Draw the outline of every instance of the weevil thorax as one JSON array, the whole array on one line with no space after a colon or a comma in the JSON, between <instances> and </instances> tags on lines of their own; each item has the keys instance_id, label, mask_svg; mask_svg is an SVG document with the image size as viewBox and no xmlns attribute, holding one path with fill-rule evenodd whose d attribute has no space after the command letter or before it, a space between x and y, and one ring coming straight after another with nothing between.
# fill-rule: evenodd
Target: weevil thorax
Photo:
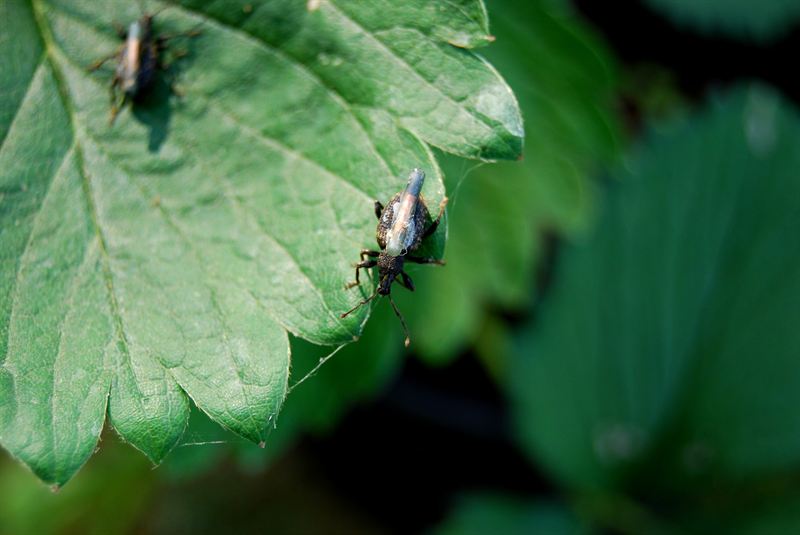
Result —
<instances>
[{"instance_id":1,"label":"weevil thorax","mask_svg":"<svg viewBox=\"0 0 800 535\"><path fill-rule=\"evenodd\" d=\"M122 53L122 57L117 70L117 75L120 81L120 87L123 92L133 95L138 91L137 83L139 71L141 66L142 46L144 41L148 38L150 30L150 16L145 16L140 19L131 23L128 29L127 36Z\"/></svg>"},{"instance_id":2,"label":"weevil thorax","mask_svg":"<svg viewBox=\"0 0 800 535\"><path fill-rule=\"evenodd\" d=\"M397 276L403 271L404 257L391 255L384 251L379 254L378 261L379 275L378 294L383 295L389 295L391 290L391 286Z\"/></svg>"},{"instance_id":3,"label":"weevil thorax","mask_svg":"<svg viewBox=\"0 0 800 535\"><path fill-rule=\"evenodd\" d=\"M423 229L417 229L415 216L425 175L422 170L415 168L411 172L405 189L391 207L391 210L385 210L386 215L392 217L392 221L386 233L386 253L392 256L402 256L406 254Z\"/></svg>"}]
</instances>

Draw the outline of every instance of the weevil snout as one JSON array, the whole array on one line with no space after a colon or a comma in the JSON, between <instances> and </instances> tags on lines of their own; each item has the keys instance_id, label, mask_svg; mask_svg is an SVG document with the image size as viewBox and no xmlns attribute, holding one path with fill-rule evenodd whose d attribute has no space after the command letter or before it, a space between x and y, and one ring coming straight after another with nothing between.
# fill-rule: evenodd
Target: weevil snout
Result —
<instances>
[{"instance_id":1,"label":"weevil snout","mask_svg":"<svg viewBox=\"0 0 800 535\"><path fill-rule=\"evenodd\" d=\"M395 275L391 273L386 273L381 275L379 282L379 285L377 290L379 295L385 296L390 294L391 290L391 286L395 279Z\"/></svg>"}]
</instances>

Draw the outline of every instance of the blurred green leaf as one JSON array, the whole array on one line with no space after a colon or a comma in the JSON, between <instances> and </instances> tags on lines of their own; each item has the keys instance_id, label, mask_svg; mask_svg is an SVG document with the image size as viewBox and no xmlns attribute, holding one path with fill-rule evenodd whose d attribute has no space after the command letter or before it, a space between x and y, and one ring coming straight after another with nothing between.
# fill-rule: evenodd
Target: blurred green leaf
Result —
<instances>
[{"instance_id":1,"label":"blurred green leaf","mask_svg":"<svg viewBox=\"0 0 800 535\"><path fill-rule=\"evenodd\" d=\"M481 535L489 533L500 533L506 535L574 535L591 533L589 529L582 525L577 518L561 505L554 503L527 501L516 497L491 494L475 494L462 497L448 517L433 533L437 535Z\"/></svg>"},{"instance_id":2,"label":"blurred green leaf","mask_svg":"<svg viewBox=\"0 0 800 535\"><path fill-rule=\"evenodd\" d=\"M559 260L559 276L539 315L539 324L521 339L510 374L519 434L527 450L563 483L580 488L631 488L652 496L671 488L686 494L715 494L728 481L750 487L746 482L800 466L800 420L795 409L800 403L800 330L796 327L800 312L800 119L795 109L770 90L756 86L718 98L699 116L657 128L613 184L595 232L582 245L570 249Z\"/></svg>"},{"instance_id":3,"label":"blurred green leaf","mask_svg":"<svg viewBox=\"0 0 800 535\"><path fill-rule=\"evenodd\" d=\"M542 253L543 232L567 233L583 227L592 206L593 186L588 177L597 165L615 159L620 149L618 120L614 111L614 94L617 83L614 62L604 45L595 38L580 18L555 10L544 1L514 2L510 0L488 1L496 43L485 52L489 60L501 69L518 97L526 122L525 153L522 162L487 165L469 171L471 164L451 158L443 160L451 199L448 222L450 227L446 268L435 269L425 266L412 271L418 289L413 296L399 296L404 310L408 309L415 348L428 362L445 362L472 341L487 307L523 308L530 303L535 270Z\"/></svg>"},{"instance_id":4,"label":"blurred green leaf","mask_svg":"<svg viewBox=\"0 0 800 535\"><path fill-rule=\"evenodd\" d=\"M111 435L107 433L102 452L65 488L54 493L30 476L29 472L0 453L0 494L3 498L0 502L0 533L7 535L42 535L78 533L90 535L104 535L134 532L157 490L157 479L149 468L147 460L129 448L123 446Z\"/></svg>"},{"instance_id":5,"label":"blurred green leaf","mask_svg":"<svg viewBox=\"0 0 800 535\"><path fill-rule=\"evenodd\" d=\"M767 504L763 507L756 510L744 510L740 518L736 518L736 525L737 533L743 535L763 535L790 534L800 532L800 493L796 488L779 498L770 497Z\"/></svg>"},{"instance_id":6,"label":"blurred green leaf","mask_svg":"<svg viewBox=\"0 0 800 535\"><path fill-rule=\"evenodd\" d=\"M338 317L361 297L343 289L359 250L373 235L372 199L384 199L399 190L410 167L427 169L426 196L436 204L445 194L440 174L426 142L463 156L485 159L517 158L521 148L522 122L510 88L487 62L462 47L488 43L485 13L479 0L428 2L243 1L152 3L157 34L202 27L202 35L185 43L191 53L179 64L181 91L187 96L177 103L162 80L146 100L124 111L113 128L108 125L107 91L114 67L90 75L85 67L119 46L112 23L139 18L140 3L120 0L101 5L87 0L9 0L0 4L1 19L15 22L0 26L1 96L0 201L0 443L47 482L63 484L92 454L106 415L124 438L158 463L177 442L189 417L189 397L218 423L255 442L264 441L285 396L289 370L288 332L317 343L340 344L358 337L369 310L365 308L344 321Z\"/></svg>"},{"instance_id":7,"label":"blurred green leaf","mask_svg":"<svg viewBox=\"0 0 800 535\"><path fill-rule=\"evenodd\" d=\"M720 33L760 40L774 39L785 33L794 25L800 22L800 3L794 0L646 0L649 4L683 24L690 25L709 33Z\"/></svg>"}]
</instances>

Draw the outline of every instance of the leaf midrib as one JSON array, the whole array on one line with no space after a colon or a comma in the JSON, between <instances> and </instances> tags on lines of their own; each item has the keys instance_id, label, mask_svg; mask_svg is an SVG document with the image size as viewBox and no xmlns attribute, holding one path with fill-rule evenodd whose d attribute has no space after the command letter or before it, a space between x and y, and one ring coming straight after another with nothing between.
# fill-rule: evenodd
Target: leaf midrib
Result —
<instances>
[{"instance_id":1,"label":"leaf midrib","mask_svg":"<svg viewBox=\"0 0 800 535\"><path fill-rule=\"evenodd\" d=\"M112 272L105 237L100 226L91 184L85 165L83 151L78 140L76 128L76 112L69 97L69 93L61 71L53 57L53 52L57 47L43 13L42 0L31 0L34 16L40 36L44 45L44 52L53 74L62 105L67 113L73 140L77 170L81 177L81 185L86 203L86 208L94 229L102 262L103 277L106 287L106 292L110 309L114 324L115 332L121 351L126 359L129 367L133 370L129 342L125 333L124 323L115 291ZM134 381L136 389L139 394L136 399L141 409L144 413L143 394L139 388L138 381Z\"/></svg>"}]
</instances>

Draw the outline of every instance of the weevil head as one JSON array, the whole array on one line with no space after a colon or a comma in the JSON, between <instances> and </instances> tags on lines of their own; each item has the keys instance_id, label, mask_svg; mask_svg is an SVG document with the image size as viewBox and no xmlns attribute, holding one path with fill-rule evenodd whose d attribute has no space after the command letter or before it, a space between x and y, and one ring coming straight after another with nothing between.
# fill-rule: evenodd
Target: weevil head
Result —
<instances>
[{"instance_id":1,"label":"weevil head","mask_svg":"<svg viewBox=\"0 0 800 535\"><path fill-rule=\"evenodd\" d=\"M391 286L397 276L402 272L404 260L403 256L394 256L382 251L378 258L379 275L378 294L383 295L389 295L391 291Z\"/></svg>"}]
</instances>

